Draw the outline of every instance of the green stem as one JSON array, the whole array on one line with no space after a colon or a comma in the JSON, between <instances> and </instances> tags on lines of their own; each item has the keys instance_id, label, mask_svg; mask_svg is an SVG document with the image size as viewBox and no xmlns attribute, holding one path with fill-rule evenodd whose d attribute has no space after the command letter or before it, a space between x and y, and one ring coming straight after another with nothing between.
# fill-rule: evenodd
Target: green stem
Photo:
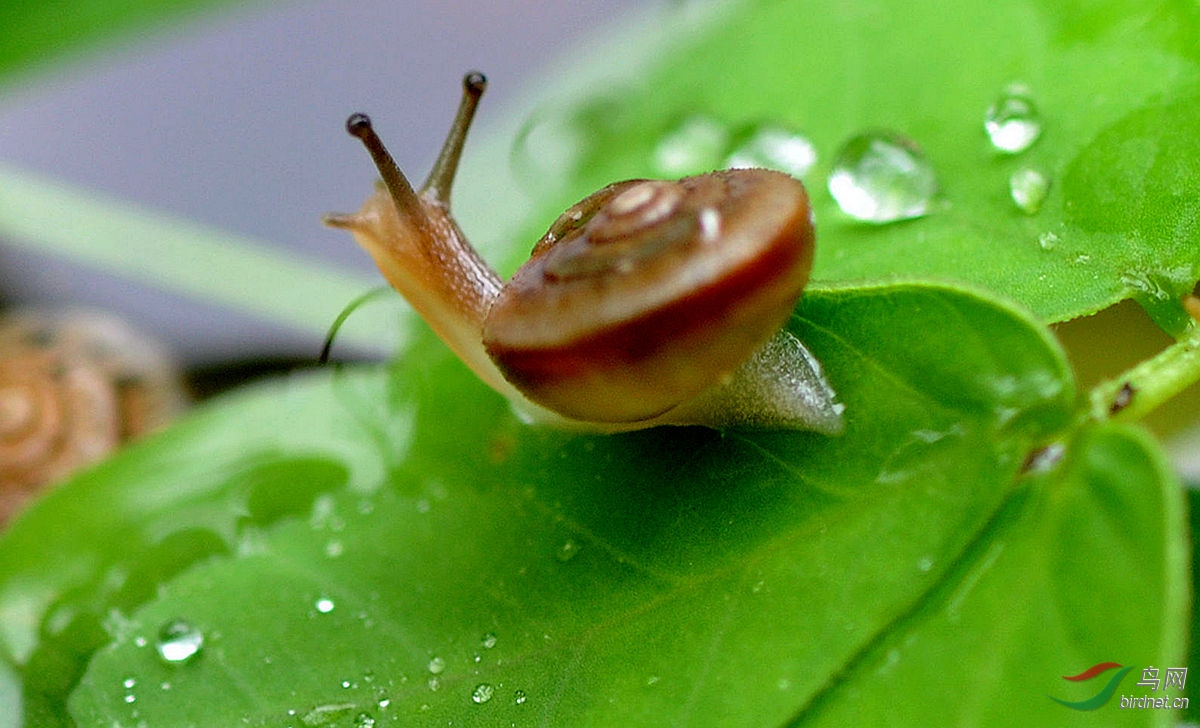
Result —
<instances>
[{"instance_id":1,"label":"green stem","mask_svg":"<svg viewBox=\"0 0 1200 728\"><path fill-rule=\"evenodd\" d=\"M1092 418L1098 420L1115 419L1127 421L1138 420L1200 379L1200 325L1192 324L1177 341L1152 358L1146 360L1119 376L1098 384L1090 393L1090 413Z\"/></svg>"},{"instance_id":2,"label":"green stem","mask_svg":"<svg viewBox=\"0 0 1200 728\"><path fill-rule=\"evenodd\" d=\"M338 269L328 263L309 259L252 238L231 234L63 184L0 163L0 237L5 245L22 246L38 254L50 254L174 293L186 295L270 320L312 336L314 359L331 323L348 302L378 285L378 277ZM395 306L363 307L341 334L342 341L367 351L384 352L403 335ZM352 245L347 235L335 244ZM319 222L314 216L313 229L319 233Z\"/></svg>"}]
</instances>

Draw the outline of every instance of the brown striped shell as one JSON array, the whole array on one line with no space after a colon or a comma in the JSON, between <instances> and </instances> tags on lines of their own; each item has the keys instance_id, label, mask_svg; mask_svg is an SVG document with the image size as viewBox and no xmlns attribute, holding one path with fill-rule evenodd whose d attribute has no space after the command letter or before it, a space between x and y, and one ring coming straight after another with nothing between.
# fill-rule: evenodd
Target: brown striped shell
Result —
<instances>
[{"instance_id":1,"label":"brown striped shell","mask_svg":"<svg viewBox=\"0 0 1200 728\"><path fill-rule=\"evenodd\" d=\"M112 317L89 312L48 313L27 311L0 316L0 523L4 522L40 489L62 479L80 467L99 460L125 442L166 422L185 401L179 377L160 350Z\"/></svg>"},{"instance_id":2,"label":"brown striped shell","mask_svg":"<svg viewBox=\"0 0 1200 728\"><path fill-rule=\"evenodd\" d=\"M609 186L564 213L502 290L488 312L483 331L484 345L508 380L535 402L570 417L617 422L643 420L657 416L731 374L783 326L807 282L813 259L813 230L807 195L799 182L781 172L753 169L722 171L675 181L634 180Z\"/></svg>"}]
</instances>

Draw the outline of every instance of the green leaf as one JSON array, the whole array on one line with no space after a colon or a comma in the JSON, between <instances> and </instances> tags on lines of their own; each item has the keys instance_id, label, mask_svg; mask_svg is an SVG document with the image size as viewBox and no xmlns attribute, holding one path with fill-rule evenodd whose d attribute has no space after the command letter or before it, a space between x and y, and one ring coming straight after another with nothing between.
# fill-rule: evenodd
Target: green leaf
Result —
<instances>
[{"instance_id":1,"label":"green leaf","mask_svg":"<svg viewBox=\"0 0 1200 728\"><path fill-rule=\"evenodd\" d=\"M218 0L75 0L69 3L33 3L20 0L0 1L0 28L4 29L3 41L0 45L0 76L12 75L35 65L45 63L49 58L78 52L81 48L144 29L148 25L219 4Z\"/></svg>"},{"instance_id":2,"label":"green leaf","mask_svg":"<svg viewBox=\"0 0 1200 728\"><path fill-rule=\"evenodd\" d=\"M6 651L26 679L25 701L52 713L74 686L60 677L64 664L83 677L69 704L80 725L151 724L349 725L362 713L384 723L635 725L776 725L880 707L895 685L874 676L881 669L904 675L904 715L924 725L952 712L988 724L1008 724L1010 689L1042 724L1063 721L1069 711L1045 697L1067 675L1106 659L1174 665L1183 657L1186 574L1179 493L1150 442L1126 429L1072 424L1075 398L1068 367L1039 326L1002 304L951 288L905 285L814 292L790 326L822 359L847 409L847 433L838 439L803 433L730 433L670 428L610 437L575 436L522 426L449 355L408 358L399 372L348 372L291 384L215 408L52 494L0 539L0 615ZM185 665L163 664L153 646L161 626L182 617L206 635L200 656ZM1065 457L1024 472L1032 454L1047 442L1061 442ZM990 642L966 628L1003 609ZM971 689L939 691L945 675L974 680ZM54 533L64 542L52 552L27 548ZM1118 564L1124 579L1105 579L1097 568ZM1155 717L1131 712L1117 716L1145 726ZM208 548L161 548L160 543L203 542ZM966 654L979 671L962 674Z\"/></svg>"},{"instance_id":3,"label":"green leaf","mask_svg":"<svg viewBox=\"0 0 1200 728\"><path fill-rule=\"evenodd\" d=\"M956 3L951 13L937 1L842 3L813 0L738 3L680 39L674 20L660 22L663 51L628 73L625 83L597 92L597 83L536 113L516 154L543 199L542 220L597 186L620 178L665 174L655 155L689 123L708 122L690 146L698 173L726 162L725 154L767 126L781 126L812 141L820 162L805 176L819 223L816 280L870 281L902 276L968 282L1013 297L1049 322L1064 321L1135 296L1174 335L1186 320L1178 301L1200 278L1197 225L1200 220L1200 123L1193 111L1200 100L1200 13L1193 2L1062 3L976 0ZM836 151L851 136L873 128L894 129L921 145L939 175L941 195L924 219L881 226L852 221L824 188ZM983 128L984 112L1011 84L1027 85L1043 120L1043 134L1027 152L1009 155L993 149ZM1026 166L1050 178L1050 194L1035 215L1020 212L1009 196L1009 176ZM547 157L568 167L543 187L540 178L556 168ZM571 154L554 154L566 138Z\"/></svg>"}]
</instances>

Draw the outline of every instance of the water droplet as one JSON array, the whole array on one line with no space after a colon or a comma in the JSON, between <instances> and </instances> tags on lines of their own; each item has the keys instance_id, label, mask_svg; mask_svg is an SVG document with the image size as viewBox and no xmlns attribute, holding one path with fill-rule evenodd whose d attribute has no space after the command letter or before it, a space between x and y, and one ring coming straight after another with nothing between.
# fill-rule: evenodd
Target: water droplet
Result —
<instances>
[{"instance_id":1,"label":"water droplet","mask_svg":"<svg viewBox=\"0 0 1200 728\"><path fill-rule=\"evenodd\" d=\"M378 702L379 708L384 709L388 708L392 701L388 698L381 698Z\"/></svg>"},{"instance_id":2,"label":"water droplet","mask_svg":"<svg viewBox=\"0 0 1200 728\"><path fill-rule=\"evenodd\" d=\"M933 562L932 558L928 557L923 557L919 559L917 566L921 572L929 572L933 566Z\"/></svg>"},{"instance_id":3,"label":"water droplet","mask_svg":"<svg viewBox=\"0 0 1200 728\"><path fill-rule=\"evenodd\" d=\"M335 558L342 555L344 551L344 544L339 540L334 540L327 543L325 547L325 555L330 558Z\"/></svg>"},{"instance_id":4,"label":"water droplet","mask_svg":"<svg viewBox=\"0 0 1200 728\"><path fill-rule=\"evenodd\" d=\"M1032 168L1022 168L1013 173L1009 182L1010 193L1014 202L1021 211L1030 215L1037 214L1048 194L1050 183L1049 178L1041 172Z\"/></svg>"},{"instance_id":5,"label":"water droplet","mask_svg":"<svg viewBox=\"0 0 1200 728\"><path fill-rule=\"evenodd\" d=\"M487 683L481 683L475 687L471 695L472 701L477 704L482 704L488 702L493 697L494 691L494 687Z\"/></svg>"},{"instance_id":6,"label":"water droplet","mask_svg":"<svg viewBox=\"0 0 1200 728\"><path fill-rule=\"evenodd\" d=\"M136 679L131 677L132 678L126 678L123 682L123 687L127 689L133 689L136 685Z\"/></svg>"},{"instance_id":7,"label":"water droplet","mask_svg":"<svg viewBox=\"0 0 1200 728\"><path fill-rule=\"evenodd\" d=\"M931 165L915 142L891 131L873 131L855 136L846 142L836 155L828 182L829 191L843 212L859 220L876 223L886 223L923 216L928 213L937 189L936 175Z\"/></svg>"},{"instance_id":8,"label":"water droplet","mask_svg":"<svg viewBox=\"0 0 1200 728\"><path fill-rule=\"evenodd\" d=\"M656 172L667 177L677 177L710 171L720 165L721 159L729 143L729 133L723 125L707 117L693 116L683 120L660 140L654 149L654 165Z\"/></svg>"},{"instance_id":9,"label":"water droplet","mask_svg":"<svg viewBox=\"0 0 1200 728\"><path fill-rule=\"evenodd\" d=\"M427 681L427 685L430 691L438 691L441 686L440 678L434 676Z\"/></svg>"},{"instance_id":10,"label":"water droplet","mask_svg":"<svg viewBox=\"0 0 1200 728\"><path fill-rule=\"evenodd\" d=\"M496 646L498 639L494 633L489 632L484 635L481 640L481 644L484 649L491 649Z\"/></svg>"},{"instance_id":11,"label":"water droplet","mask_svg":"<svg viewBox=\"0 0 1200 728\"><path fill-rule=\"evenodd\" d=\"M568 539L558 550L555 557L561 562L565 563L571 560L577 556L582 547L581 545L572 539Z\"/></svg>"},{"instance_id":12,"label":"water droplet","mask_svg":"<svg viewBox=\"0 0 1200 728\"><path fill-rule=\"evenodd\" d=\"M343 680L340 684L343 689L348 689L352 687L352 682L349 680Z\"/></svg>"},{"instance_id":13,"label":"water droplet","mask_svg":"<svg viewBox=\"0 0 1200 728\"><path fill-rule=\"evenodd\" d=\"M527 699L527 693L523 690L516 690L514 693L514 703L518 705L524 704Z\"/></svg>"},{"instance_id":14,"label":"water droplet","mask_svg":"<svg viewBox=\"0 0 1200 728\"><path fill-rule=\"evenodd\" d=\"M324 597L317 599L315 607L318 612L322 614L326 614L332 612L335 608L335 604L331 599Z\"/></svg>"},{"instance_id":15,"label":"water droplet","mask_svg":"<svg viewBox=\"0 0 1200 728\"><path fill-rule=\"evenodd\" d=\"M817 162L818 157L816 148L807 137L780 126L772 125L764 125L753 129L749 136L732 151L725 160L725 166L731 168L765 168L777 170L798 178L806 175Z\"/></svg>"},{"instance_id":16,"label":"water droplet","mask_svg":"<svg viewBox=\"0 0 1200 728\"><path fill-rule=\"evenodd\" d=\"M131 704L136 702L136 697L132 694L127 694L123 697L125 702Z\"/></svg>"},{"instance_id":17,"label":"water droplet","mask_svg":"<svg viewBox=\"0 0 1200 728\"><path fill-rule=\"evenodd\" d=\"M374 717L367 713L363 712L355 716L354 725L355 728L374 728L376 721Z\"/></svg>"},{"instance_id":18,"label":"water droplet","mask_svg":"<svg viewBox=\"0 0 1200 728\"><path fill-rule=\"evenodd\" d=\"M434 656L428 663L427 668L430 673L434 675L439 675L444 672L446 665L444 660L440 657Z\"/></svg>"},{"instance_id":19,"label":"water droplet","mask_svg":"<svg viewBox=\"0 0 1200 728\"><path fill-rule=\"evenodd\" d=\"M1059 241L1059 238L1057 234L1053 232L1042 232L1038 238L1038 244L1041 249L1045 251L1051 251L1056 247Z\"/></svg>"},{"instance_id":20,"label":"water droplet","mask_svg":"<svg viewBox=\"0 0 1200 728\"><path fill-rule=\"evenodd\" d=\"M1026 87L1019 85L1012 85L987 110L985 117L985 129L992 144L999 151L1014 154L1028 149L1038 138L1042 130L1042 121Z\"/></svg>"},{"instance_id":21,"label":"water droplet","mask_svg":"<svg viewBox=\"0 0 1200 728\"><path fill-rule=\"evenodd\" d=\"M169 664L184 664L195 658L200 652L203 646L204 638L202 632L185 620L172 620L161 627L155 646L157 653L163 661Z\"/></svg>"}]
</instances>

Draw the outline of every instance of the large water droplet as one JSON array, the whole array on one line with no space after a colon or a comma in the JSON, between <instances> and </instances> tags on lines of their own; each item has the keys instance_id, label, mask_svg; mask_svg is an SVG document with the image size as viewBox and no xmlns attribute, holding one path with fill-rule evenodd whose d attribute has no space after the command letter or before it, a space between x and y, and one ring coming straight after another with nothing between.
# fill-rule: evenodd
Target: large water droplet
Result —
<instances>
[{"instance_id":1,"label":"large water droplet","mask_svg":"<svg viewBox=\"0 0 1200 728\"><path fill-rule=\"evenodd\" d=\"M1009 87L987 110L985 117L985 129L992 144L997 150L1008 153L1019 153L1029 148L1038 138L1042 130L1041 116L1029 95L1029 90L1020 84Z\"/></svg>"},{"instance_id":2,"label":"large water droplet","mask_svg":"<svg viewBox=\"0 0 1200 728\"><path fill-rule=\"evenodd\" d=\"M169 664L184 664L194 659L200 652L203 646L204 639L201 631L185 620L174 620L163 625L159 632L155 647L158 654L163 661Z\"/></svg>"},{"instance_id":3,"label":"large water droplet","mask_svg":"<svg viewBox=\"0 0 1200 728\"><path fill-rule=\"evenodd\" d=\"M472 701L477 704L482 704L490 701L494 693L494 687L487 683L481 683L475 687L471 695Z\"/></svg>"},{"instance_id":4,"label":"large water droplet","mask_svg":"<svg viewBox=\"0 0 1200 728\"><path fill-rule=\"evenodd\" d=\"M1022 168L1012 174L1009 184L1011 197L1018 208L1023 212L1030 215L1036 214L1049 193L1050 179L1038 170L1031 168Z\"/></svg>"},{"instance_id":5,"label":"large water droplet","mask_svg":"<svg viewBox=\"0 0 1200 728\"><path fill-rule=\"evenodd\" d=\"M656 172L666 177L678 177L710 171L718 166L729 143L729 133L725 126L707 117L693 116L684 119L672 130L662 137L654 149L654 165Z\"/></svg>"},{"instance_id":6,"label":"large water droplet","mask_svg":"<svg viewBox=\"0 0 1200 728\"><path fill-rule=\"evenodd\" d=\"M807 174L816 163L818 158L816 148L809 139L802 135L779 126L771 125L764 125L754 129L729 155L724 162L727 168L764 168L777 170L798 178Z\"/></svg>"},{"instance_id":7,"label":"large water droplet","mask_svg":"<svg viewBox=\"0 0 1200 728\"><path fill-rule=\"evenodd\" d=\"M915 142L895 132L878 130L858 135L847 141L835 157L828 183L828 189L843 212L859 220L876 223L886 223L923 216L928 213L937 190L937 180L933 168Z\"/></svg>"}]
</instances>

